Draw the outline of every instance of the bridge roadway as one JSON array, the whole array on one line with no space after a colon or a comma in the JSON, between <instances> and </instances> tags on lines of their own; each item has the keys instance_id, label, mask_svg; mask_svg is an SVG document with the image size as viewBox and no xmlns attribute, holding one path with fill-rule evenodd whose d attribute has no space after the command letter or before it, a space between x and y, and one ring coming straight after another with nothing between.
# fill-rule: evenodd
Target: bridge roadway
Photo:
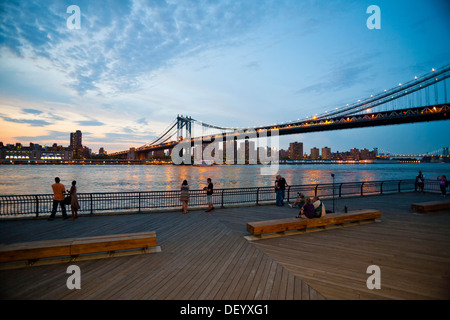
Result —
<instances>
[{"instance_id":1,"label":"bridge roadway","mask_svg":"<svg viewBox=\"0 0 450 320\"><path fill-rule=\"evenodd\" d=\"M179 211L145 214L83 216L74 221L62 220L59 212L57 220L36 219L0 221L0 242L5 243L100 235L155 231L161 252L131 256L76 262L81 270L81 290L70 290L66 287L68 263L4 270L0 271L1 299L52 299L114 300L118 299L183 300L235 300L360 299L450 299L450 211L416 215L410 208L411 203L443 199L436 193L400 193L375 196L342 198L336 202L337 209L346 206L350 209L375 208L382 210L381 222L372 223L255 241L246 240L246 222L294 216L298 211L288 207L262 206L236 207L217 209L212 213L196 210L184 215ZM376 264L381 269L381 289L370 290L366 287L367 267ZM324 203L330 208L330 201Z\"/></svg>"},{"instance_id":2,"label":"bridge roadway","mask_svg":"<svg viewBox=\"0 0 450 320\"><path fill-rule=\"evenodd\" d=\"M433 121L448 120L449 116L450 108L448 104L430 106L368 113L346 116L340 116L323 119L312 119L308 121L304 121L296 123L251 128L247 129L257 134L261 130L269 131L277 130L278 135L284 135L304 133L358 128L390 125ZM126 157L134 159L144 159L149 152L171 149L178 143L174 141L170 141L162 144L137 148L133 148L132 154L130 155L131 150L122 151L112 154L112 156L121 157ZM228 135L234 135L233 131L227 133L219 134L191 139L192 147L197 139L202 139L204 144L211 142L218 138L222 139L226 141ZM245 139L243 132L238 132L240 138Z\"/></svg>"}]
</instances>

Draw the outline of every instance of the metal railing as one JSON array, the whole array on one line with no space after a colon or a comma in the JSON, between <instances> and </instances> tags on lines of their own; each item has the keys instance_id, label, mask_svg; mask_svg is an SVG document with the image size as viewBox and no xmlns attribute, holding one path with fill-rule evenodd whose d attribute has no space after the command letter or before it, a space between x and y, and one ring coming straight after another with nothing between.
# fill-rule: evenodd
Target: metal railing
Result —
<instances>
[{"instance_id":1,"label":"metal railing","mask_svg":"<svg viewBox=\"0 0 450 320\"><path fill-rule=\"evenodd\" d=\"M81 208L78 212L87 214L126 211L139 212L173 208L181 208L180 191L146 191L140 192L87 193L79 193L78 197ZM287 186L285 199L289 202L295 201L298 191L308 196L319 196L323 199L370 195L378 194L417 191L415 180L389 180L385 181L374 181L300 185ZM52 209L53 201L53 194L39 194L37 195L18 195L0 196L0 216L4 217L21 216L32 216L49 215ZM258 205L268 203L274 203L276 198L274 187L253 187L251 188L237 188L215 189L212 197L214 206L224 207L228 205L251 204ZM201 190L190 190L189 207L202 207L207 205L205 191ZM440 192L439 181L426 181L425 192ZM68 213L70 213L70 206L66 206Z\"/></svg>"}]
</instances>

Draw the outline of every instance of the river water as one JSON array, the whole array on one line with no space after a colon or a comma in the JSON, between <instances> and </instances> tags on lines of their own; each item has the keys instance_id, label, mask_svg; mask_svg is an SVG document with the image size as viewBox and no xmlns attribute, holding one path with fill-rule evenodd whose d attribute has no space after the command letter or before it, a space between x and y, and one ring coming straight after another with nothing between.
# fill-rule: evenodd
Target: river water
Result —
<instances>
[{"instance_id":1,"label":"river water","mask_svg":"<svg viewBox=\"0 0 450 320\"><path fill-rule=\"evenodd\" d=\"M206 179L210 177L216 188L258 187L274 185L275 176L261 175L261 166L255 165L245 165L201 167L189 166L161 165L0 165L0 195L52 194L51 185L57 175L66 188L70 188L72 180L77 180L78 193L146 191L179 190L179 186L184 179L188 180L191 190L203 188L206 184ZM332 164L280 165L278 172L292 185L327 183L333 182L330 174L335 174L335 182L375 181L390 180L413 179L417 176L418 171L422 171L426 179L437 179L438 175L444 174L450 178L450 163L394 163L392 164Z\"/></svg>"}]
</instances>

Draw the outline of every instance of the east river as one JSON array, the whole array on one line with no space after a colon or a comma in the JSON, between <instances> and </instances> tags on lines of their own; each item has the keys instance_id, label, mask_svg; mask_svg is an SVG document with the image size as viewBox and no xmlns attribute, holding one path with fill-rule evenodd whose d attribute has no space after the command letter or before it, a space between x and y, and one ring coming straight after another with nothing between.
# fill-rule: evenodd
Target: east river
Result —
<instances>
[{"instance_id":1,"label":"east river","mask_svg":"<svg viewBox=\"0 0 450 320\"><path fill-rule=\"evenodd\" d=\"M210 177L216 188L231 188L272 186L275 179L274 175L261 175L261 166L255 165L213 166L207 167L164 165L0 165L0 195L52 194L51 186L55 177L59 177L68 190L72 181L77 180L78 193L113 192L148 191L178 190L182 181L186 179L192 189L202 189L206 184L206 179ZM331 173L335 175L335 182L376 181L414 179L421 170L426 179L436 180L438 176L444 174L450 178L450 163L394 163L392 164L324 164L280 165L278 172L292 185L327 183L332 183Z\"/></svg>"}]
</instances>

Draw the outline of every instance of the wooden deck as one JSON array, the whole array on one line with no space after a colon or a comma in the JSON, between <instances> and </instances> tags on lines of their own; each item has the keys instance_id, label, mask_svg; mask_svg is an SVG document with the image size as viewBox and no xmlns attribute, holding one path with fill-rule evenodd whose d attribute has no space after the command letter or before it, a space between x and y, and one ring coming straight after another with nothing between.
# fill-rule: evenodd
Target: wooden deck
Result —
<instances>
[{"instance_id":1,"label":"wooden deck","mask_svg":"<svg viewBox=\"0 0 450 320\"><path fill-rule=\"evenodd\" d=\"M81 270L81 290L69 290L65 284L70 275L65 272L70 263L65 263L0 271L0 299L66 299L131 300L286 300L309 299L450 299L450 212L441 211L424 215L415 213L410 208L412 202L439 200L440 195L406 193L337 200L337 209L346 206L351 210L373 208L382 210L381 222L255 241L246 241L246 222L290 217L297 214L297 210L284 207L266 206L218 209L209 214L200 209L183 216L180 211L162 213L81 217L75 221L62 220L59 213L54 221L39 220L0 221L0 243L9 243L40 240L155 231L162 251L157 253L76 262ZM367 267L374 264L381 268L381 289L368 290L366 286ZM326 207L331 208L331 201L325 201Z\"/></svg>"}]
</instances>

